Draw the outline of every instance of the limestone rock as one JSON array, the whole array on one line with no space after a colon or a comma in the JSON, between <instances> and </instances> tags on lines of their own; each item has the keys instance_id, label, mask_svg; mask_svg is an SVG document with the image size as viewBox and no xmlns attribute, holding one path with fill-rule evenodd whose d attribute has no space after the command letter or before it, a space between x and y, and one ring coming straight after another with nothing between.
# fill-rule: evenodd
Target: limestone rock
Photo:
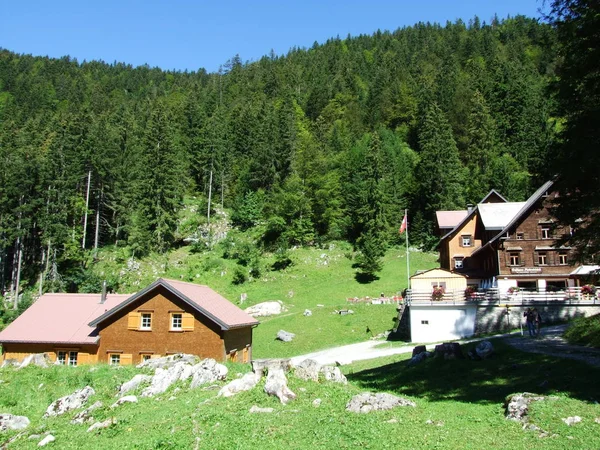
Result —
<instances>
[{"instance_id":1,"label":"limestone rock","mask_svg":"<svg viewBox=\"0 0 600 450\"><path fill-rule=\"evenodd\" d=\"M13 358L9 358L5 360L4 360L2 364L1 363L0 368L11 367L9 366L19 367L21 363L17 360Z\"/></svg>"},{"instance_id":2,"label":"limestone rock","mask_svg":"<svg viewBox=\"0 0 600 450\"><path fill-rule=\"evenodd\" d=\"M312 405L317 408L321 406L322 400L320 398L316 398L318 399L313 400Z\"/></svg>"},{"instance_id":3,"label":"limestone rock","mask_svg":"<svg viewBox=\"0 0 600 450\"><path fill-rule=\"evenodd\" d=\"M14 415L7 413L2 413L0 416L0 431L11 430L21 430L25 428L30 425L30 420L25 416L20 416Z\"/></svg>"},{"instance_id":4,"label":"limestone rock","mask_svg":"<svg viewBox=\"0 0 600 450\"><path fill-rule=\"evenodd\" d=\"M318 381L319 377L319 372L322 366L314 360L310 359L305 359L296 366L294 372L296 377L301 379L306 380Z\"/></svg>"},{"instance_id":5,"label":"limestone rock","mask_svg":"<svg viewBox=\"0 0 600 450\"><path fill-rule=\"evenodd\" d=\"M89 407L82 411L76 414L71 421L71 424L82 424L92 418L90 413L104 405L101 401L97 401Z\"/></svg>"},{"instance_id":6,"label":"limestone rock","mask_svg":"<svg viewBox=\"0 0 600 450\"><path fill-rule=\"evenodd\" d=\"M136 403L138 402L138 398L134 395L128 395L130 396L126 396L119 398L112 406L111 404L111 408L115 408L125 403Z\"/></svg>"},{"instance_id":7,"label":"limestone rock","mask_svg":"<svg viewBox=\"0 0 600 450\"><path fill-rule=\"evenodd\" d=\"M267 394L275 396L279 398L282 404L286 404L288 401L296 398L296 394L289 389L287 385L287 379L282 368L278 369L270 369L265 383L264 390Z\"/></svg>"},{"instance_id":8,"label":"limestone rock","mask_svg":"<svg viewBox=\"0 0 600 450\"><path fill-rule=\"evenodd\" d=\"M347 384L347 379L340 371L339 367L327 366L323 366L320 371L323 373L326 380L329 381L338 383Z\"/></svg>"},{"instance_id":9,"label":"limestone rock","mask_svg":"<svg viewBox=\"0 0 600 450\"><path fill-rule=\"evenodd\" d=\"M55 437L53 435L49 434L43 438L37 445L41 447L47 445L47 444L55 441Z\"/></svg>"},{"instance_id":10,"label":"limestone rock","mask_svg":"<svg viewBox=\"0 0 600 450\"><path fill-rule=\"evenodd\" d=\"M529 410L529 406L531 402L544 400L545 397L525 392L521 394L514 394L507 397L504 404L505 410L505 415L506 419L517 421L526 421Z\"/></svg>"},{"instance_id":11,"label":"limestone rock","mask_svg":"<svg viewBox=\"0 0 600 450\"><path fill-rule=\"evenodd\" d=\"M280 330L277 334L276 339L277 339L284 342L290 342L294 339L296 335L293 333L282 330Z\"/></svg>"},{"instance_id":12,"label":"limestone rock","mask_svg":"<svg viewBox=\"0 0 600 450\"><path fill-rule=\"evenodd\" d=\"M70 395L60 398L51 404L47 409L44 417L48 417L61 415L69 411L81 408L95 392L90 386L86 386L86 387L77 391Z\"/></svg>"},{"instance_id":13,"label":"limestone rock","mask_svg":"<svg viewBox=\"0 0 600 450\"><path fill-rule=\"evenodd\" d=\"M562 420L567 426L571 426L582 421L582 418L578 416L571 416L573 417L563 418L562 419Z\"/></svg>"},{"instance_id":14,"label":"limestone rock","mask_svg":"<svg viewBox=\"0 0 600 450\"><path fill-rule=\"evenodd\" d=\"M131 380L122 384L119 389L119 393L116 395L120 397L125 394L138 388L141 384L148 383L152 380L152 376L148 375L140 374L136 374Z\"/></svg>"},{"instance_id":15,"label":"limestone rock","mask_svg":"<svg viewBox=\"0 0 600 450\"><path fill-rule=\"evenodd\" d=\"M113 418L109 418L102 422L97 422L90 426L87 430L88 433L91 432L101 429L104 429L109 427L113 424L117 422L117 420Z\"/></svg>"},{"instance_id":16,"label":"limestone rock","mask_svg":"<svg viewBox=\"0 0 600 450\"><path fill-rule=\"evenodd\" d=\"M150 386L146 387L142 392L142 397L151 397L164 392L184 374L185 366L190 366L185 362L177 362L176 364L168 368L156 368L155 374L152 378Z\"/></svg>"},{"instance_id":17,"label":"limestone rock","mask_svg":"<svg viewBox=\"0 0 600 450\"><path fill-rule=\"evenodd\" d=\"M481 342L476 346L475 351L478 356L482 359L485 359L489 357L494 353L494 349L492 343L486 340Z\"/></svg>"},{"instance_id":18,"label":"limestone rock","mask_svg":"<svg viewBox=\"0 0 600 450\"><path fill-rule=\"evenodd\" d=\"M368 413L375 410L387 410L401 406L407 406L416 407L415 403L411 401L391 394L383 393L363 393L354 396L346 406L347 411L358 413Z\"/></svg>"},{"instance_id":19,"label":"limestone rock","mask_svg":"<svg viewBox=\"0 0 600 450\"><path fill-rule=\"evenodd\" d=\"M250 408L249 412L252 413L271 413L275 410L274 409L269 407L265 408L262 408L255 405L254 405Z\"/></svg>"},{"instance_id":20,"label":"limestone rock","mask_svg":"<svg viewBox=\"0 0 600 450\"><path fill-rule=\"evenodd\" d=\"M228 371L227 367L217 362L214 359L208 358L202 361L191 368L192 374L192 381L190 387L195 388L199 386L217 381L225 380L227 376Z\"/></svg>"},{"instance_id":21,"label":"limestone rock","mask_svg":"<svg viewBox=\"0 0 600 450\"><path fill-rule=\"evenodd\" d=\"M282 305L284 304L280 301L269 301L254 305L243 310L248 314L253 317L265 317L273 315L278 315L288 310Z\"/></svg>"},{"instance_id":22,"label":"limestone rock","mask_svg":"<svg viewBox=\"0 0 600 450\"><path fill-rule=\"evenodd\" d=\"M177 353L179 354L169 355L164 357L158 358L152 358L145 361L141 363L136 366L137 368L162 369L167 369L174 366L179 363L184 363L194 366L200 359L198 356L189 354Z\"/></svg>"},{"instance_id":23,"label":"limestone rock","mask_svg":"<svg viewBox=\"0 0 600 450\"><path fill-rule=\"evenodd\" d=\"M304 314L303 312L303 316L308 317L312 316L312 311L308 309L305 309Z\"/></svg>"},{"instance_id":24,"label":"limestone rock","mask_svg":"<svg viewBox=\"0 0 600 450\"><path fill-rule=\"evenodd\" d=\"M252 370L256 373L261 377L263 376L265 369L268 371L272 369L281 369L285 372L289 372L292 368L291 359L259 359L252 361Z\"/></svg>"},{"instance_id":25,"label":"limestone rock","mask_svg":"<svg viewBox=\"0 0 600 450\"><path fill-rule=\"evenodd\" d=\"M30 365L34 365L39 367L46 368L51 365L51 361L49 357L46 353L40 353L36 354L31 354L25 357L16 369L21 369Z\"/></svg>"},{"instance_id":26,"label":"limestone rock","mask_svg":"<svg viewBox=\"0 0 600 450\"><path fill-rule=\"evenodd\" d=\"M241 392L247 391L253 389L258 383L261 377L259 374L253 372L249 372L242 377L234 380L229 383L221 388L217 396L229 397Z\"/></svg>"}]
</instances>

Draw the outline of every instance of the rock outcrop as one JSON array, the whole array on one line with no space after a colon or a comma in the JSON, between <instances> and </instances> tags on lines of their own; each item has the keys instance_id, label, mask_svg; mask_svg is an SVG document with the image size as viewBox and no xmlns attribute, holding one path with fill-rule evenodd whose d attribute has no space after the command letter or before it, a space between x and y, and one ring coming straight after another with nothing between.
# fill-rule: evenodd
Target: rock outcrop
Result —
<instances>
[{"instance_id":1,"label":"rock outcrop","mask_svg":"<svg viewBox=\"0 0 600 450\"><path fill-rule=\"evenodd\" d=\"M370 393L364 393L354 396L346 406L347 411L358 413L368 413L372 411L383 410L388 410L396 407L407 406L416 407L416 404L412 401L391 394L383 393L378 393L374 394Z\"/></svg>"},{"instance_id":2,"label":"rock outcrop","mask_svg":"<svg viewBox=\"0 0 600 450\"><path fill-rule=\"evenodd\" d=\"M60 398L49 405L44 416L45 417L57 416L76 409L83 407L90 397L95 394L94 389L89 386L87 386L70 395Z\"/></svg>"},{"instance_id":3,"label":"rock outcrop","mask_svg":"<svg viewBox=\"0 0 600 450\"><path fill-rule=\"evenodd\" d=\"M253 317L265 317L274 315L278 315L288 310L282 305L284 304L280 301L269 301L254 305L243 310L248 314Z\"/></svg>"},{"instance_id":4,"label":"rock outcrop","mask_svg":"<svg viewBox=\"0 0 600 450\"><path fill-rule=\"evenodd\" d=\"M280 400L282 404L287 404L291 400L296 399L296 394L289 389L287 385L287 379L282 368L275 368L273 369L269 369L264 388L264 390L267 394L275 396Z\"/></svg>"},{"instance_id":5,"label":"rock outcrop","mask_svg":"<svg viewBox=\"0 0 600 450\"><path fill-rule=\"evenodd\" d=\"M0 431L13 430L21 430L25 428L30 425L30 420L26 416L22 416L14 415L7 413L2 413L0 416Z\"/></svg>"},{"instance_id":6,"label":"rock outcrop","mask_svg":"<svg viewBox=\"0 0 600 450\"><path fill-rule=\"evenodd\" d=\"M221 388L217 396L229 397L241 392L248 391L252 389L257 385L261 378L259 374L253 372L249 372L240 378L234 380L229 383Z\"/></svg>"}]
</instances>

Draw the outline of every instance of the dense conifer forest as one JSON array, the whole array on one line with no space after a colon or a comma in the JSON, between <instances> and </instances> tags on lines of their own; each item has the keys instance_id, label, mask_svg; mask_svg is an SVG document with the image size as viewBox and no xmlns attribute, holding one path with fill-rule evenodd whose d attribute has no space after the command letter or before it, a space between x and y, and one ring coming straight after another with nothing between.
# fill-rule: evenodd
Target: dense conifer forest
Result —
<instances>
[{"instance_id":1,"label":"dense conifer forest","mask_svg":"<svg viewBox=\"0 0 600 450\"><path fill-rule=\"evenodd\" d=\"M293 246L318 245L331 240L347 240L355 246L358 266L367 274L377 272L385 248L403 241L397 230L407 208L412 242L432 247L435 210L461 208L478 201L492 187L512 201L524 200L540 183L548 150L560 125L548 88L555 75L555 33L551 26L522 16L485 23L478 19L442 25L423 23L389 32L334 39L308 49L292 48L285 57L272 54L250 64L234 56L218 73L178 72L99 61L79 62L67 57L59 59L22 55L0 49L0 293L12 290L19 282L31 285L42 275L49 290L54 280L71 278L77 290L90 255L102 246L126 247L135 258L183 245L187 232L176 219L185 202L194 202L198 225L205 223L209 192L214 206L228 211L232 224L242 230L254 229L260 248L273 251Z\"/></svg>"}]
</instances>

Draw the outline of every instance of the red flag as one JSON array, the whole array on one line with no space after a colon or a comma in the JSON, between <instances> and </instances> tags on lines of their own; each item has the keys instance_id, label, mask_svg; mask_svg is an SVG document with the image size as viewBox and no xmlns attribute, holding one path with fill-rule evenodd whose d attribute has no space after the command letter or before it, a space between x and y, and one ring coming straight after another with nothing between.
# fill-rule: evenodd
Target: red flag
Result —
<instances>
[{"instance_id":1,"label":"red flag","mask_svg":"<svg viewBox=\"0 0 600 450\"><path fill-rule=\"evenodd\" d=\"M399 231L399 233L404 233L402 232L406 231L407 225L407 215L405 214L402 221Z\"/></svg>"}]
</instances>

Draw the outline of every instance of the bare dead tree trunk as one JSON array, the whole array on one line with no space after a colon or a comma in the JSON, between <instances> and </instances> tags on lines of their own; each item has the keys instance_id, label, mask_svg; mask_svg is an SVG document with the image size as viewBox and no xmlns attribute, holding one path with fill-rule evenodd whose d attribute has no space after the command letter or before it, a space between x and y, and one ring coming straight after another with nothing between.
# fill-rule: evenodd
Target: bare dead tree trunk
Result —
<instances>
[{"instance_id":1,"label":"bare dead tree trunk","mask_svg":"<svg viewBox=\"0 0 600 450\"><path fill-rule=\"evenodd\" d=\"M91 171L88 172L88 177L86 195L86 202L85 209L84 222L83 231L82 244L82 248L85 249L85 245L87 228L87 220L88 216L89 200L90 191L91 177Z\"/></svg>"},{"instance_id":2,"label":"bare dead tree trunk","mask_svg":"<svg viewBox=\"0 0 600 450\"><path fill-rule=\"evenodd\" d=\"M103 187L102 187L99 195L98 196L98 200L96 214L95 234L94 243L94 254L98 253L97 252L99 240L100 220L100 211L103 194Z\"/></svg>"}]
</instances>

